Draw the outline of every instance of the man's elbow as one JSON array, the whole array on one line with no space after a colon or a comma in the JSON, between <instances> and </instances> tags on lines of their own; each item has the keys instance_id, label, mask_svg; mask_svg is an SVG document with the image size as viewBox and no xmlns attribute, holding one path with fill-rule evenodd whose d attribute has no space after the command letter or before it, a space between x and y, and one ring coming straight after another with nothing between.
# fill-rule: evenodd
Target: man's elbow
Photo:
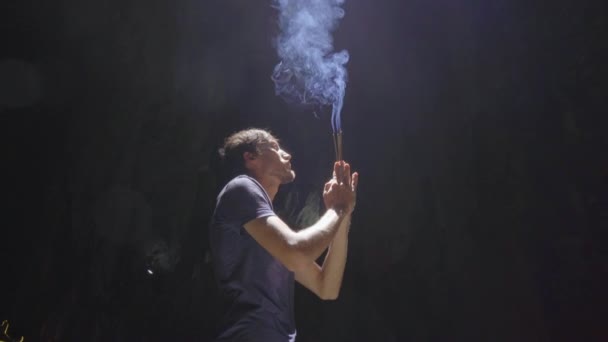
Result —
<instances>
[{"instance_id":1,"label":"man's elbow","mask_svg":"<svg viewBox=\"0 0 608 342\"><path fill-rule=\"evenodd\" d=\"M338 299L338 294L334 294L336 295L331 295L320 298L325 301L334 301Z\"/></svg>"},{"instance_id":2,"label":"man's elbow","mask_svg":"<svg viewBox=\"0 0 608 342\"><path fill-rule=\"evenodd\" d=\"M322 292L319 294L319 298L324 301L334 301L338 299L339 295L339 290L337 291L326 291Z\"/></svg>"},{"instance_id":3,"label":"man's elbow","mask_svg":"<svg viewBox=\"0 0 608 342\"><path fill-rule=\"evenodd\" d=\"M292 261L284 264L284 265L289 271L293 273L297 273L301 268L302 270L302 264L297 261Z\"/></svg>"},{"instance_id":4,"label":"man's elbow","mask_svg":"<svg viewBox=\"0 0 608 342\"><path fill-rule=\"evenodd\" d=\"M289 252L284 264L284 266L292 272L296 273L300 270L308 266L309 262L305 254L297 250L293 250Z\"/></svg>"},{"instance_id":5,"label":"man's elbow","mask_svg":"<svg viewBox=\"0 0 608 342\"><path fill-rule=\"evenodd\" d=\"M312 260L313 262L314 260L310 253L310 249L305 242L294 239L288 242L287 250L285 254L286 255L285 266L292 272L296 273L300 270L308 266Z\"/></svg>"}]
</instances>

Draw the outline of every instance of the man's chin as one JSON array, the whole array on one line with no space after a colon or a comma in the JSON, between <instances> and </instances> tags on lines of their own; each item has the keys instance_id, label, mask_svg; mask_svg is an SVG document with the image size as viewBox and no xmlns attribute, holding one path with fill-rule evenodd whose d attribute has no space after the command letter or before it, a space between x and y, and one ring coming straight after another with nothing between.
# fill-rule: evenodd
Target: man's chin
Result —
<instances>
[{"instance_id":1,"label":"man's chin","mask_svg":"<svg viewBox=\"0 0 608 342\"><path fill-rule=\"evenodd\" d=\"M293 182L295 179L295 172L292 170L291 169L289 175L285 175L287 176L283 178L282 183L283 184L287 184Z\"/></svg>"}]
</instances>

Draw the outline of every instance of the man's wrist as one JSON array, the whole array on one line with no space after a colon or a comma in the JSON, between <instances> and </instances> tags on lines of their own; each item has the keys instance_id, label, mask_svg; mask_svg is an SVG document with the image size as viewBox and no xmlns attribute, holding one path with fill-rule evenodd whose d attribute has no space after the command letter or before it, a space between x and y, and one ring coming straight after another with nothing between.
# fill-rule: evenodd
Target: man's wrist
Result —
<instances>
[{"instance_id":1,"label":"man's wrist","mask_svg":"<svg viewBox=\"0 0 608 342\"><path fill-rule=\"evenodd\" d=\"M344 217L348 216L348 211L344 208L336 206L334 206L330 208L332 210L337 214L340 219L344 218Z\"/></svg>"}]
</instances>

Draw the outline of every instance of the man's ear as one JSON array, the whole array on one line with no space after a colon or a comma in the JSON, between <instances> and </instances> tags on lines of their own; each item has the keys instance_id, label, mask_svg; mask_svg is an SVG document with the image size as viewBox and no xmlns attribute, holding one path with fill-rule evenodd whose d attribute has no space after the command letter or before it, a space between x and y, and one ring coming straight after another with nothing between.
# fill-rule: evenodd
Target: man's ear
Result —
<instances>
[{"instance_id":1,"label":"man's ear","mask_svg":"<svg viewBox=\"0 0 608 342\"><path fill-rule=\"evenodd\" d=\"M243 154L243 158L245 162L250 161L252 161L256 159L256 155L254 153L248 152L244 152Z\"/></svg>"},{"instance_id":2,"label":"man's ear","mask_svg":"<svg viewBox=\"0 0 608 342\"><path fill-rule=\"evenodd\" d=\"M255 153L249 152L244 152L243 154L243 158L245 169L251 170L250 169L256 164L255 162L257 158L257 156Z\"/></svg>"}]
</instances>

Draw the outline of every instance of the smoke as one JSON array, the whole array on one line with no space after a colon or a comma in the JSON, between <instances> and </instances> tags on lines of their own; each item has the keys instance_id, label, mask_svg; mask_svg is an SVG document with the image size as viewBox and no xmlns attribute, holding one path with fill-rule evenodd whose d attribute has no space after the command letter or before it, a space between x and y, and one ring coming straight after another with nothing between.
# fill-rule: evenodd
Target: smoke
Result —
<instances>
[{"instance_id":1,"label":"smoke","mask_svg":"<svg viewBox=\"0 0 608 342\"><path fill-rule=\"evenodd\" d=\"M349 56L347 51L334 52L331 32L335 30L339 21L344 15L344 10L340 7L345 0L274 0L275 6L279 11L279 24L281 31L276 41L278 55L281 60L275 68L272 77L275 84L275 92L289 101L297 101L304 104L332 105L332 126L334 133L341 130L340 114L342 109L347 77L347 73L344 65L348 62Z\"/></svg>"}]
</instances>

